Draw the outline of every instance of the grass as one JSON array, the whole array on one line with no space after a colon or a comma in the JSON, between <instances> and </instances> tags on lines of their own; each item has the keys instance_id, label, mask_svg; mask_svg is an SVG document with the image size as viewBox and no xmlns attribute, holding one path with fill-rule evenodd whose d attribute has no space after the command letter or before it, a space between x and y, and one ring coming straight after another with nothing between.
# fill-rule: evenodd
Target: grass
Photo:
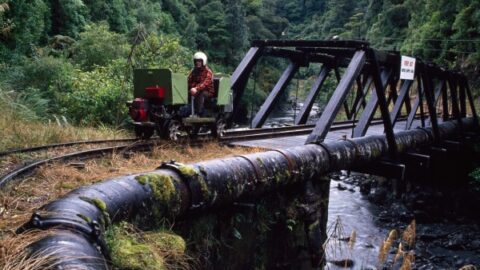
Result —
<instances>
[{"instance_id":1,"label":"grass","mask_svg":"<svg viewBox=\"0 0 480 270\"><path fill-rule=\"evenodd\" d=\"M56 250L48 250L34 254L29 254L27 247L31 244L43 238L56 233L56 232L52 230L50 231L32 231L19 235L12 235L7 237L0 242L0 269L7 270L23 270L46 269L54 269L56 265L54 253L55 255L62 251Z\"/></svg>"},{"instance_id":2,"label":"grass","mask_svg":"<svg viewBox=\"0 0 480 270\"><path fill-rule=\"evenodd\" d=\"M113 128L102 126L94 128L92 127L77 127L70 125L66 119L62 117L54 117L53 120L38 117L38 111L43 108L31 108L36 105L29 104L25 105L15 99L13 95L6 92L0 89L0 151L11 148L21 148L54 143L83 140L103 139L107 139L131 137L127 131L123 130L117 130Z\"/></svg>"}]
</instances>

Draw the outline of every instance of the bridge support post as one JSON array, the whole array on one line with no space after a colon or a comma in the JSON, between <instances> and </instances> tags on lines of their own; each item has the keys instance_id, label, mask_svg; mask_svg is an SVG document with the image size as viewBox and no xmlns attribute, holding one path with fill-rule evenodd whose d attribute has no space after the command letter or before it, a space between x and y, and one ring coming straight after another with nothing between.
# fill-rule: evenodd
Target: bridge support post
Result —
<instances>
[{"instance_id":1,"label":"bridge support post","mask_svg":"<svg viewBox=\"0 0 480 270\"><path fill-rule=\"evenodd\" d=\"M435 101L435 96L433 88L433 83L431 79L430 75L427 70L423 76L425 96L428 108L429 114L429 120L431 124L433 130L434 138L434 142L437 143L439 142L439 136L438 121L436 112Z\"/></svg>"},{"instance_id":2,"label":"bridge support post","mask_svg":"<svg viewBox=\"0 0 480 270\"><path fill-rule=\"evenodd\" d=\"M252 122L252 128L261 128L269 115L273 109L273 107L279 99L282 93L286 88L293 77L298 70L301 64L292 61L284 72L279 80L272 90L257 114L255 116Z\"/></svg>"},{"instance_id":3,"label":"bridge support post","mask_svg":"<svg viewBox=\"0 0 480 270\"><path fill-rule=\"evenodd\" d=\"M340 82L335 90L319 120L318 120L314 129L307 139L306 144L323 142L337 114L353 84L363 68L366 60L366 53L362 50L358 50L352 58L352 59Z\"/></svg>"},{"instance_id":4,"label":"bridge support post","mask_svg":"<svg viewBox=\"0 0 480 270\"><path fill-rule=\"evenodd\" d=\"M361 137L365 135L368 129L370 123L377 109L378 105L378 96L376 91L373 91L369 100L361 116L357 125L353 131L353 138L357 137ZM380 91L384 92L384 90L387 85L390 78L391 72L383 71L381 75L381 81L382 88ZM373 88L376 88L375 84ZM371 80L373 81L373 77Z\"/></svg>"},{"instance_id":5,"label":"bridge support post","mask_svg":"<svg viewBox=\"0 0 480 270\"><path fill-rule=\"evenodd\" d=\"M391 120L392 122L392 126L394 127L398 118L401 113L401 109L403 104L406 102L410 102L409 98L407 101L407 97L409 97L409 91L413 82L410 80L405 80L402 85L400 89L400 92L396 101L394 105L394 107L390 115Z\"/></svg>"},{"instance_id":6,"label":"bridge support post","mask_svg":"<svg viewBox=\"0 0 480 270\"><path fill-rule=\"evenodd\" d=\"M315 100L323 84L327 78L330 72L330 68L324 65L321 69L320 73L310 91L300 111L295 120L295 125L305 124L306 123L312 107Z\"/></svg>"},{"instance_id":7,"label":"bridge support post","mask_svg":"<svg viewBox=\"0 0 480 270\"><path fill-rule=\"evenodd\" d=\"M457 93L457 89L458 85L457 83L456 76L452 75L450 75L448 83L449 83L449 86L451 98L452 110L453 118L456 119L459 125L460 133L459 135L463 135L463 124L461 119L459 106Z\"/></svg>"},{"instance_id":8,"label":"bridge support post","mask_svg":"<svg viewBox=\"0 0 480 270\"><path fill-rule=\"evenodd\" d=\"M231 88L233 91L233 110L231 115L231 119L235 119L244 91L248 81L249 76L253 68L263 53L264 50L263 47L252 47L247 53L243 59L232 75L231 80Z\"/></svg>"}]
</instances>

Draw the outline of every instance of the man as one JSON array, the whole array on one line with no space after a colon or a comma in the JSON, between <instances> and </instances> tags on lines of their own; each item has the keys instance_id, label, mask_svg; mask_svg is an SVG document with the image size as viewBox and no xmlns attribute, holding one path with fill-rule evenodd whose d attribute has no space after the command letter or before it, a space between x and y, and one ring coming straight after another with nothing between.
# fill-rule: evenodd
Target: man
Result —
<instances>
[{"instance_id":1,"label":"man","mask_svg":"<svg viewBox=\"0 0 480 270\"><path fill-rule=\"evenodd\" d=\"M199 115L203 114L205 99L214 97L215 95L213 81L213 73L207 65L207 56L202 52L195 53L193 58L194 62L194 67L188 77L188 83L189 95L194 97L194 103L195 113Z\"/></svg>"}]
</instances>

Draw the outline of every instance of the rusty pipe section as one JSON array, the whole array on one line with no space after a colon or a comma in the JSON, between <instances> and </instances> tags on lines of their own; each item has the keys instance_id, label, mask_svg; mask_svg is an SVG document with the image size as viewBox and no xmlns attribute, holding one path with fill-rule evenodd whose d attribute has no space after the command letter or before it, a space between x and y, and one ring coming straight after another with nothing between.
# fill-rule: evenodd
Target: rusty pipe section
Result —
<instances>
[{"instance_id":1,"label":"rusty pipe section","mask_svg":"<svg viewBox=\"0 0 480 270\"><path fill-rule=\"evenodd\" d=\"M187 212L228 204L243 198L259 196L264 193L311 179L320 179L321 175L333 171L361 166L380 158L388 153L386 137L381 135L319 144L313 144L286 149L200 162L192 165L185 165L174 162L165 162L154 172L119 177L103 182L73 190L60 199L47 204L34 213L30 221L18 229L19 233L31 229L56 229L62 232L57 235L51 235L31 245L29 249L33 255L40 252L58 250L56 256L60 264L59 269L73 268L88 269L108 269L109 254L105 244L104 233L110 224L123 220L143 220L152 223L166 217L177 217ZM395 137L400 153L410 149L426 146L433 142L433 133L430 128L420 128L414 130L398 132ZM456 137L458 133L458 122L450 121L439 125L441 139ZM473 128L473 120L464 118L463 129Z\"/></svg>"}]
</instances>

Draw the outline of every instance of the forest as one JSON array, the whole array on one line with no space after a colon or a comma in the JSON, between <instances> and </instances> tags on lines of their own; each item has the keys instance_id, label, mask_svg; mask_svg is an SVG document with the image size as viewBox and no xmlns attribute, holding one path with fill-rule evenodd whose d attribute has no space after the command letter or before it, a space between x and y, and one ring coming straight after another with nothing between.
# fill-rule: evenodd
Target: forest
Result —
<instances>
[{"instance_id":1,"label":"forest","mask_svg":"<svg viewBox=\"0 0 480 270\"><path fill-rule=\"evenodd\" d=\"M0 102L4 110L11 109L23 119L37 121L53 121L92 126L122 126L126 115L125 101L131 98L132 69L144 67L167 67L177 72L187 73L191 67L191 57L196 50L203 50L210 56L209 63L215 72L231 73L254 39L329 39L335 36L341 39L360 39L369 41L374 48L384 50L400 50L403 54L410 55L447 67L464 71L470 78L476 97L479 89L480 35L480 2L476 0L362 0L356 1L346 0L154 0L0 0ZM257 72L258 76L272 80L280 73L279 63L271 61ZM269 90L268 85L259 85L257 95L264 96Z\"/></svg>"}]
</instances>

